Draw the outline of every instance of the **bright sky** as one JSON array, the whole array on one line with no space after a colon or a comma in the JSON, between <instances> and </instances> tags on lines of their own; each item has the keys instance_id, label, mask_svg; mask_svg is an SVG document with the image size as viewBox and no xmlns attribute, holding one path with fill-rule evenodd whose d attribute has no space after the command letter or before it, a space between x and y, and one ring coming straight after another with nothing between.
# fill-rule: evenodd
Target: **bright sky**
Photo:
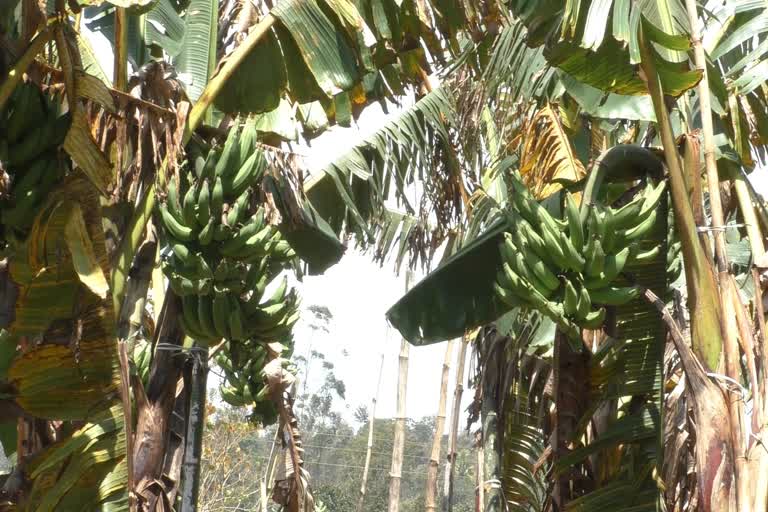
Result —
<instances>
[{"instance_id":1,"label":"bright sky","mask_svg":"<svg viewBox=\"0 0 768 512\"><path fill-rule=\"evenodd\" d=\"M385 312L405 293L404 270L399 277L395 275L393 263L389 262L382 267L372 262L372 256L350 248L342 260L323 275L307 278L299 286L305 307L314 304L327 306L334 318L328 335L313 335L307 324L312 320L311 313L307 313L297 326L295 331L297 343L295 354L307 356L310 347L325 354L335 366L335 375L346 383L346 402L338 408L350 420L358 405L368 406L376 387L381 351L385 356L381 385L376 412L376 417L394 417L396 413L396 397L399 353L401 340L399 333L386 325ZM446 342L424 347L411 347L406 412L408 417L432 416L437 414L441 375L446 346ZM313 142L311 147L301 149L310 172L318 170L380 126L386 119L397 115L399 108L391 107L386 115L378 105L371 105L361 115L356 127L331 129ZM456 355L452 356L449 380L448 417L455 381ZM465 390L461 409L465 410L471 401L472 392ZM310 387L320 384L315 381L321 372L310 369ZM406 100L401 107L406 108L412 104L412 100ZM465 379L469 369L468 363L465 367ZM459 344L454 343L454 355ZM424 276L416 274L417 281Z\"/></svg>"}]
</instances>

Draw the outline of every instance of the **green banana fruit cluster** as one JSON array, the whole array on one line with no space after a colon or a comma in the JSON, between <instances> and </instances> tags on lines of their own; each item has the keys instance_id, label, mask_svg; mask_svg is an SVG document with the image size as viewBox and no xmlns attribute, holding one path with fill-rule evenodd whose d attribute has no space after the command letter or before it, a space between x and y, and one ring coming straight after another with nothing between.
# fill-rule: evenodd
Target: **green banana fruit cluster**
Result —
<instances>
[{"instance_id":1,"label":"green banana fruit cluster","mask_svg":"<svg viewBox=\"0 0 768 512\"><path fill-rule=\"evenodd\" d=\"M132 356L137 375L145 386L148 384L149 374L152 357L151 343L144 340L137 340L134 346Z\"/></svg>"},{"instance_id":2,"label":"green banana fruit cluster","mask_svg":"<svg viewBox=\"0 0 768 512\"><path fill-rule=\"evenodd\" d=\"M239 407L257 404L265 402L272 403L269 399L269 391L262 375L262 370L267 362L267 349L261 344L251 341L239 344L238 359L237 364L233 361L230 351L223 350L216 355L216 363L222 370L227 381L220 386L219 391L222 400L235 407Z\"/></svg>"},{"instance_id":3,"label":"green banana fruit cluster","mask_svg":"<svg viewBox=\"0 0 768 512\"><path fill-rule=\"evenodd\" d=\"M165 234L168 248L162 267L172 289L181 301L180 323L188 336L197 340L226 340L225 348L217 353L216 360L225 373L226 381L221 389L222 399L233 406L255 405L254 414L263 419L275 420L276 411L268 397L260 373L268 359L264 343L279 341L286 346L293 326L299 320L299 302L296 292L289 287L287 277L278 277L296 255L278 229L267 220L267 205L260 201L260 191L267 166L265 155L257 146L257 132L253 121L231 128L223 145L204 151L197 147L189 148L187 161L180 167L179 178L169 179L165 201L159 204L157 213Z\"/></svg>"},{"instance_id":4,"label":"green banana fruit cluster","mask_svg":"<svg viewBox=\"0 0 768 512\"><path fill-rule=\"evenodd\" d=\"M0 179L7 173L8 183L0 186L0 223L2 227L1 239L5 242L24 241L44 200L65 174L68 160L59 157L58 151L65 138L70 126L70 114L61 114L62 106L58 98L44 93L33 83L23 82L16 87L0 115Z\"/></svg>"},{"instance_id":5,"label":"green banana fruit cluster","mask_svg":"<svg viewBox=\"0 0 768 512\"><path fill-rule=\"evenodd\" d=\"M596 329L602 326L606 317L606 306L617 306L625 304L639 296L640 288L633 286L614 286L627 264L654 260L661 250L659 246L649 247L643 241L657 226L658 206L665 190L665 181L654 186L650 183L627 204L618 208L591 204L586 218L582 218L580 211L570 193L565 194L564 220L556 219L532 197L521 181L513 180L513 208L511 214L515 231L505 233L500 246L502 266L497 275L495 290L500 300L512 306L523 304L540 311L554 321L566 332L575 337L579 335L581 329Z\"/></svg>"},{"instance_id":6,"label":"green banana fruit cluster","mask_svg":"<svg viewBox=\"0 0 768 512\"><path fill-rule=\"evenodd\" d=\"M223 401L235 407L252 406L252 420L265 424L273 423L277 418L277 410L269 395L269 391L263 375L263 368L267 361L268 355L266 347L259 343L249 341L238 345L238 364L234 362L231 351L220 351L215 358L217 364L222 370L227 380L219 388L220 395ZM244 365L241 361L245 361Z\"/></svg>"},{"instance_id":7,"label":"green banana fruit cluster","mask_svg":"<svg viewBox=\"0 0 768 512\"><path fill-rule=\"evenodd\" d=\"M289 331L298 319L298 302L295 292L289 290L285 278L268 298L263 296L268 285L296 255L278 229L267 221L265 204L257 204L258 194L254 188L261 180L267 165L264 153L256 147L257 132L254 123L248 122L243 129L238 125L230 130L223 147L214 147L205 154L192 155L191 161L181 166L179 179L169 179L166 198L158 207L158 213L168 239L169 255L163 262L163 267L172 289L182 300L182 323L187 334L196 339L267 340L279 339Z\"/></svg>"}]
</instances>

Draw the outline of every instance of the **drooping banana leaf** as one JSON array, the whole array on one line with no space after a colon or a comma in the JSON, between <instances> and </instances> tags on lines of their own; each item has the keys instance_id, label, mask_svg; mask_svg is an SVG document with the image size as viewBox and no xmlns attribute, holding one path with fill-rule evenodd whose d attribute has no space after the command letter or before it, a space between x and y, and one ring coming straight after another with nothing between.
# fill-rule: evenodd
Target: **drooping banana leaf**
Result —
<instances>
[{"instance_id":1,"label":"drooping banana leaf","mask_svg":"<svg viewBox=\"0 0 768 512\"><path fill-rule=\"evenodd\" d=\"M35 457L25 469L26 474L34 483L22 509L30 511L81 510L99 510L101 504L109 502L115 505L120 502L127 506L127 464L125 458L125 431L123 427L122 405L118 404L98 410L87 423L69 437L49 447Z\"/></svg>"},{"instance_id":2,"label":"drooping banana leaf","mask_svg":"<svg viewBox=\"0 0 768 512\"><path fill-rule=\"evenodd\" d=\"M109 270L103 230L99 193L82 173L73 173L48 197L38 213L27 241L16 249L10 260L10 272L20 291L7 345L23 347L10 364L5 379L13 391L12 398L28 414L42 419L86 421L85 426L39 453L24 469L32 487L22 510L68 510L76 504L91 510L126 493L125 448L122 407L117 392L120 376L112 301L100 283ZM4 437L4 443L13 439Z\"/></svg>"}]
</instances>

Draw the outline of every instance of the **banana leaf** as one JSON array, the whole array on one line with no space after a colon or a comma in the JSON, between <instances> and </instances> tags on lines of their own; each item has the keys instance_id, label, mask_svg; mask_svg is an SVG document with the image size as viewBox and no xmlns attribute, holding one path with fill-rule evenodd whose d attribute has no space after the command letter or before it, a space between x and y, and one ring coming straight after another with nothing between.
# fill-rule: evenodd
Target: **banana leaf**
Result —
<instances>
[{"instance_id":1,"label":"banana leaf","mask_svg":"<svg viewBox=\"0 0 768 512\"><path fill-rule=\"evenodd\" d=\"M386 312L388 321L397 328L405 339L416 345L429 344L461 336L466 329L492 322L511 308L498 299L493 290L497 272L501 265L501 257L498 247L508 226L506 219L499 219L480 236L447 260L416 285Z\"/></svg>"},{"instance_id":2,"label":"banana leaf","mask_svg":"<svg viewBox=\"0 0 768 512\"><path fill-rule=\"evenodd\" d=\"M125 485L127 477L127 466L125 458L125 434L121 404L117 404L102 409L92 416L91 420L69 437L52 445L35 457L25 468L25 473L33 482L32 488L21 510L35 511L74 510L97 510L101 503L122 498L127 501L127 491Z\"/></svg>"},{"instance_id":3,"label":"banana leaf","mask_svg":"<svg viewBox=\"0 0 768 512\"><path fill-rule=\"evenodd\" d=\"M15 317L3 346L23 347L10 364L5 379L13 391L11 396L23 410L34 417L52 420L84 420L84 426L37 454L23 470L32 485L20 510L96 510L103 504L120 502L119 496L126 493L125 446L122 408L118 394L120 376L112 301L103 291L98 275L109 273L98 191L82 173L72 173L46 200L37 215L26 243L17 248L10 260L10 275L20 288ZM3 435L2 443L10 443L13 439Z\"/></svg>"}]
</instances>

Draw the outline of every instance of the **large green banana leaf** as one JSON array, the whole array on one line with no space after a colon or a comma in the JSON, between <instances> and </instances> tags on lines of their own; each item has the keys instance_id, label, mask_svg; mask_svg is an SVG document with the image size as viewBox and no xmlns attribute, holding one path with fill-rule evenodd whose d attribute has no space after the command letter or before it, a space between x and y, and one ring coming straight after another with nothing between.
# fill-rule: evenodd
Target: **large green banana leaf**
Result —
<instances>
[{"instance_id":1,"label":"large green banana leaf","mask_svg":"<svg viewBox=\"0 0 768 512\"><path fill-rule=\"evenodd\" d=\"M647 95L647 89L635 66L640 62L638 35L641 18L648 18L650 26L669 34L687 33L685 12L679 2L657 1L632 2L628 0L574 0L567 2L566 6L548 1L514 0L508 5L530 31L529 45L544 47L544 54L550 64L559 68L581 82L603 91L624 95ZM659 57L660 78L668 95L677 96L696 85L701 76L700 72L691 69L678 51L684 48L671 45Z\"/></svg>"}]
</instances>

